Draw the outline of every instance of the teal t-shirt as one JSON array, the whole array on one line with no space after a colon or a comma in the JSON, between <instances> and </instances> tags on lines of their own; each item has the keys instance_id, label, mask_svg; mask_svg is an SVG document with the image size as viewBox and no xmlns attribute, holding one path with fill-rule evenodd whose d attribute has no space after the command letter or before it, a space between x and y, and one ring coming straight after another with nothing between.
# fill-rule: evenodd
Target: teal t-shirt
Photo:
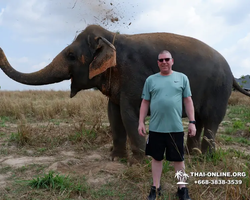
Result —
<instances>
[{"instance_id":1,"label":"teal t-shirt","mask_svg":"<svg viewBox=\"0 0 250 200\"><path fill-rule=\"evenodd\" d=\"M142 98L150 101L150 115L151 113L150 120L149 129L150 131L167 133L166 132L183 132L182 117L182 102L183 98L191 96L191 92L188 77L184 74L179 72L173 71L173 73L167 76L163 76L159 73L150 76L146 79L143 90Z\"/></svg>"}]
</instances>

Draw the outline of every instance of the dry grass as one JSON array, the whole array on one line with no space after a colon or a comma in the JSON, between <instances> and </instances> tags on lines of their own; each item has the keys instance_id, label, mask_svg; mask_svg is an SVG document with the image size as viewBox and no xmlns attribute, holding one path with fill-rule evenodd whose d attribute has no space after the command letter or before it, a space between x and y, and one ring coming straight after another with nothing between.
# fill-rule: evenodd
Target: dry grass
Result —
<instances>
[{"instance_id":1,"label":"dry grass","mask_svg":"<svg viewBox=\"0 0 250 200\"><path fill-rule=\"evenodd\" d=\"M70 100L68 91L18 91L14 92L4 91L0 91L0 116L10 117L13 119L19 119L23 117L29 120L34 121L40 121L52 119L65 119L63 120L71 119L80 118L84 121L93 121L106 119L106 114L107 98L99 92L95 91L87 91L81 92L75 97Z\"/></svg>"},{"instance_id":2,"label":"dry grass","mask_svg":"<svg viewBox=\"0 0 250 200\"><path fill-rule=\"evenodd\" d=\"M0 145L0 156L26 156L33 152L32 156L54 156L59 155L61 151L75 151L80 155L87 154L99 148L112 143L111 133L108 125L107 110L107 98L97 91L82 91L70 100L68 91L18 91L12 92L4 91L0 91L0 135L3 139ZM70 196L60 195L54 191L42 190L31 190L26 186L13 184L16 179L23 180L41 173L38 168L26 169L28 171L21 172L15 169L3 168L0 171L0 176L9 172L16 175L9 180L8 185L4 188L3 199L17 199L21 196L25 199L146 199L151 182L151 158L145 158L142 162L131 167L127 167L116 174L109 170L104 171L104 176L114 175L112 181L90 188L83 194L77 193L71 193ZM209 179L209 177L202 178L194 177L190 177L189 182L189 187L192 199L196 200L229 199L236 199L245 200L250 198L249 163L250 156L247 152L243 152L236 148L225 147L223 144L217 143L218 149L214 157L205 157L201 155L191 156L186 156L186 172L223 172L227 171L232 172L247 172L247 177L242 178L236 177L244 182L242 185L202 185L194 184L194 181L200 179ZM165 196L163 199L175 199L174 194L176 191L176 181L174 177L173 166L169 162L164 162L162 184ZM250 106L249 98L237 92L233 92L229 100L229 106L240 105ZM101 156L105 158L108 151L102 148ZM81 176L75 172L73 175L77 181ZM120 160L119 162L126 165L126 160ZM222 178L227 181L230 178ZM241 145L235 146L243 148Z\"/></svg>"},{"instance_id":3,"label":"dry grass","mask_svg":"<svg viewBox=\"0 0 250 200\"><path fill-rule=\"evenodd\" d=\"M234 105L243 105L250 106L250 102L249 97L245 95L240 93L240 92L235 91L233 92L232 93L229 99L228 104L233 106Z\"/></svg>"},{"instance_id":4,"label":"dry grass","mask_svg":"<svg viewBox=\"0 0 250 200\"><path fill-rule=\"evenodd\" d=\"M24 145L26 144L30 146L41 147L45 146L50 149L63 144L68 141L71 143L85 144L86 148L94 143L97 145L101 142L106 142L111 140L110 132L108 124L107 113L107 98L98 91L86 91L80 92L75 98L69 99L69 91L16 91L16 92L0 91L0 117L8 123L12 122L17 125L17 133L12 133L11 139L19 145Z\"/></svg>"},{"instance_id":5,"label":"dry grass","mask_svg":"<svg viewBox=\"0 0 250 200\"><path fill-rule=\"evenodd\" d=\"M5 117L9 117L13 119L12 120L25 118L32 121L45 121L51 119L59 119L68 120L80 118L85 121L93 122L93 118L97 124L99 120L108 122L107 115L106 111L108 99L98 91L83 91L77 94L75 98L69 99L69 91L35 91L31 90L29 91L17 91L13 92L7 91L0 91L0 116ZM250 105L249 97L246 96L238 92L232 92L231 96L228 103L230 105Z\"/></svg>"}]
</instances>

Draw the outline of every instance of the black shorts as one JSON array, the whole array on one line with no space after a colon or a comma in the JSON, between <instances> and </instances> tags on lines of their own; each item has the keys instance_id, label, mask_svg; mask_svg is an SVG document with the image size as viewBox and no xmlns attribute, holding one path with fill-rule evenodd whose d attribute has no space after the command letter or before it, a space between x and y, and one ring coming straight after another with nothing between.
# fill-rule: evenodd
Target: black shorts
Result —
<instances>
[{"instance_id":1,"label":"black shorts","mask_svg":"<svg viewBox=\"0 0 250 200\"><path fill-rule=\"evenodd\" d=\"M146 145L146 149L145 154L151 156L156 160L160 161L164 159L164 154L165 152L166 160L171 161L175 161L179 162L184 160L184 132L166 133L161 133L149 131L149 134Z\"/></svg>"}]
</instances>

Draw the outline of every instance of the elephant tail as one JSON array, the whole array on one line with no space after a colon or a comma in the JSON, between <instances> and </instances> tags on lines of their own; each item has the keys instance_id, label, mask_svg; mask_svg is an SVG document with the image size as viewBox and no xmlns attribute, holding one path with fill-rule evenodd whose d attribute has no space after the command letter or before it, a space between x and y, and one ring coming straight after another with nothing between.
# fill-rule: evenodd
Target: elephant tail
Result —
<instances>
[{"instance_id":1,"label":"elephant tail","mask_svg":"<svg viewBox=\"0 0 250 200\"><path fill-rule=\"evenodd\" d=\"M245 90L239 85L235 79L234 77L233 79L233 85L234 89L235 89L243 94L244 94L250 97L250 93Z\"/></svg>"}]
</instances>

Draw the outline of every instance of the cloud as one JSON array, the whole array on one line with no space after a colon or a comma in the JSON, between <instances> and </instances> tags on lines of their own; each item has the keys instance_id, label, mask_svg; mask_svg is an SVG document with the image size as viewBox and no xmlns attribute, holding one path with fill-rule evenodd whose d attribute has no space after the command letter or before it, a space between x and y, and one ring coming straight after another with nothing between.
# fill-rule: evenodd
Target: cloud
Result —
<instances>
[{"instance_id":1,"label":"cloud","mask_svg":"<svg viewBox=\"0 0 250 200\"><path fill-rule=\"evenodd\" d=\"M220 0L212 0L208 1L200 0L186 1L180 0L172 1L160 0L156 1L135 0L128 0L124 1L116 0L99 0L95 1L91 0L28 0L1 0L0 5L0 32L1 34L0 43L12 65L21 71L26 72L34 71L46 65L64 48L73 41L74 37L85 28L88 24L98 24L111 31L127 34L131 34L151 32L169 32L193 37L206 43L221 53L226 59L231 67L234 75L238 77L244 74L249 74L250 58L249 59L250 17L250 1L240 0L236 1ZM2 73L0 73L0 85L2 85L1 81ZM24 87L19 83L18 88Z\"/></svg>"},{"instance_id":2,"label":"cloud","mask_svg":"<svg viewBox=\"0 0 250 200\"><path fill-rule=\"evenodd\" d=\"M41 69L48 65L48 62L43 62L36 64L32 66L31 65L32 71L36 71Z\"/></svg>"},{"instance_id":3,"label":"cloud","mask_svg":"<svg viewBox=\"0 0 250 200\"><path fill-rule=\"evenodd\" d=\"M56 40L64 40L68 35L72 35L83 30L88 24L98 24L103 26L112 30L118 30L120 26L129 25L133 20L133 18L136 14L137 5L132 5L131 3L115 1L110 2L98 0L100 1L87 0L83 1L77 0L73 1L71 0L57 1L51 1L45 0L41 1L37 0L33 0L29 1L23 0L16 1L10 0L4 8L4 12L0 18L3 22L3 26L11 30L15 40L20 39L20 34L23 41L31 43L39 43L44 42L49 38L56 38L53 36L57 35Z\"/></svg>"},{"instance_id":4,"label":"cloud","mask_svg":"<svg viewBox=\"0 0 250 200\"><path fill-rule=\"evenodd\" d=\"M3 7L0 12L0 26L2 23L2 16L4 12L4 11Z\"/></svg>"},{"instance_id":5,"label":"cloud","mask_svg":"<svg viewBox=\"0 0 250 200\"><path fill-rule=\"evenodd\" d=\"M240 39L236 42L234 46L229 46L231 47L222 50L222 54L228 59L230 65L233 70L233 72L234 76L238 78L244 75L250 74L250 56L249 58L250 52L250 48L249 50L250 42L250 34L249 32L246 36Z\"/></svg>"},{"instance_id":6,"label":"cloud","mask_svg":"<svg viewBox=\"0 0 250 200\"><path fill-rule=\"evenodd\" d=\"M18 62L23 63L28 63L29 61L30 60L26 57L22 57L18 59Z\"/></svg>"},{"instance_id":7,"label":"cloud","mask_svg":"<svg viewBox=\"0 0 250 200\"><path fill-rule=\"evenodd\" d=\"M211 12L217 16L221 17L227 25L232 26L234 26L238 24L242 24L246 19L249 15L249 11L250 3L249 1L242 0L232 1L222 0L220 1L214 0L211 2L213 2L210 7L211 8Z\"/></svg>"},{"instance_id":8,"label":"cloud","mask_svg":"<svg viewBox=\"0 0 250 200\"><path fill-rule=\"evenodd\" d=\"M205 9L206 3L200 1L196 1L192 4L188 1L176 1L169 4L165 3L155 9L151 8L148 12L143 12L139 17L136 22L136 27L133 27L134 32L170 32L174 33L188 36L196 38L211 45L215 44L223 38L228 30L228 27L222 30L218 33L218 29L223 26L223 20L219 17L215 17Z\"/></svg>"}]
</instances>

